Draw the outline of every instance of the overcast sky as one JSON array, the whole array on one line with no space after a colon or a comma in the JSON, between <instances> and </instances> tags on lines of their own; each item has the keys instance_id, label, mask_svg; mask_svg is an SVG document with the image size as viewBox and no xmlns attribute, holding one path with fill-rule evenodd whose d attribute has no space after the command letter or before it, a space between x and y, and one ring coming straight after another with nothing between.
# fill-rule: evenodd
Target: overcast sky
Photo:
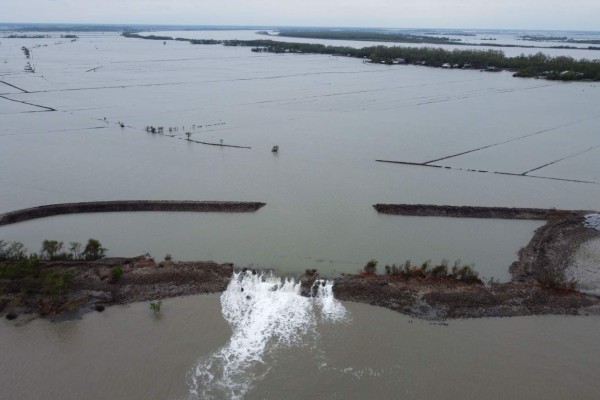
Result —
<instances>
[{"instance_id":1,"label":"overcast sky","mask_svg":"<svg viewBox=\"0 0 600 400\"><path fill-rule=\"evenodd\" d=\"M0 0L0 22L126 23L157 24L226 25L267 25L342 26L416 28L490 28L513 29L586 30L600 30L600 0L371 0Z\"/></svg>"}]
</instances>

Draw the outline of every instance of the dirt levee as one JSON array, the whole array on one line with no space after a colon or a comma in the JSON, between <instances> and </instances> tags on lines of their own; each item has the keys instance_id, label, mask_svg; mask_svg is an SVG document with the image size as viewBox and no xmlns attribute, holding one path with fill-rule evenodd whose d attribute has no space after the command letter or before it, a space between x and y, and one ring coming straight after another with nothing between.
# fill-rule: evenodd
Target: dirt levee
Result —
<instances>
[{"instance_id":1,"label":"dirt levee","mask_svg":"<svg viewBox=\"0 0 600 400\"><path fill-rule=\"evenodd\" d=\"M263 207L266 203L254 202L218 201L187 201L165 200L124 200L122 201L103 201L72 203L53 204L13 211L0 215L0 225L6 225L34 219L66 214L86 213L109 212L163 211L196 212L254 212Z\"/></svg>"},{"instance_id":2,"label":"dirt levee","mask_svg":"<svg viewBox=\"0 0 600 400\"><path fill-rule=\"evenodd\" d=\"M380 213L387 214L411 216L427 216L450 217L473 218L510 219L545 220L556 218L562 218L572 216L580 216L590 212L583 210L570 210L527 208L489 207L465 206L435 205L413 204L375 204L373 207Z\"/></svg>"}]
</instances>

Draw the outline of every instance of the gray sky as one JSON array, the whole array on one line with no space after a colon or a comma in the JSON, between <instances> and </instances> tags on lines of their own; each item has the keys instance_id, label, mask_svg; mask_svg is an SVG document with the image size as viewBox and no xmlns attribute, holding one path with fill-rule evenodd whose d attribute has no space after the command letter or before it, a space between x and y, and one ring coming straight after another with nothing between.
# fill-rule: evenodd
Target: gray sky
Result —
<instances>
[{"instance_id":1,"label":"gray sky","mask_svg":"<svg viewBox=\"0 0 600 400\"><path fill-rule=\"evenodd\" d=\"M265 25L354 26L416 28L480 28L578 30L600 30L600 0L386 0L160 0L0 0L0 22L56 22L79 23L129 23L219 25Z\"/></svg>"}]
</instances>

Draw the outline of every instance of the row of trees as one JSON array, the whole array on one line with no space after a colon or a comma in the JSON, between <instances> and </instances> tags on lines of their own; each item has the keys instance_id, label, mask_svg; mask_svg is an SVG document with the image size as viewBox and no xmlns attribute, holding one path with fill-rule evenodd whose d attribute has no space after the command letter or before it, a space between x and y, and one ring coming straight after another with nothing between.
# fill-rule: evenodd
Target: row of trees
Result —
<instances>
[{"instance_id":1,"label":"row of trees","mask_svg":"<svg viewBox=\"0 0 600 400\"><path fill-rule=\"evenodd\" d=\"M408 43L448 44L465 44L460 42L460 39L453 39L446 37L419 35L403 33L388 33L359 30L333 30L297 29L286 29L280 31L278 36L285 37L314 38L340 40L374 41L385 42Z\"/></svg>"},{"instance_id":2,"label":"row of trees","mask_svg":"<svg viewBox=\"0 0 600 400\"><path fill-rule=\"evenodd\" d=\"M394 264L385 266L385 274L405 279L415 278L430 279L443 279L448 278L457 280L468 283L481 283L478 273L474 269L473 265L466 264L462 265L460 260L455 261L453 266L450 269L448 260L443 260L439 265L432 265L430 259L419 266L413 265L409 259L402 264L398 265ZM375 259L371 259L363 268L365 274L372 275L376 273L376 267L378 263Z\"/></svg>"},{"instance_id":3,"label":"row of trees","mask_svg":"<svg viewBox=\"0 0 600 400\"><path fill-rule=\"evenodd\" d=\"M28 251L22 243L18 242L14 242L10 243L0 240L0 261L7 261L5 260L15 261L22 260L26 258L34 258L44 260L93 260L105 257L106 250L98 240L94 239L89 239L85 246L77 242L70 242L66 250L63 242L54 240L44 240L39 254L35 253L28 254Z\"/></svg>"},{"instance_id":4,"label":"row of trees","mask_svg":"<svg viewBox=\"0 0 600 400\"><path fill-rule=\"evenodd\" d=\"M526 41L549 42L561 42L565 43L586 44L600 44L600 40L596 39L579 39L569 38L565 36L557 36L535 35L521 35L517 39Z\"/></svg>"},{"instance_id":5,"label":"row of trees","mask_svg":"<svg viewBox=\"0 0 600 400\"><path fill-rule=\"evenodd\" d=\"M358 48L343 46L326 46L322 44L282 42L270 40L226 40L173 38L166 36L142 36L138 34L125 32L122 36L154 40L170 40L187 41L193 44L222 44L226 46L237 46L252 47L252 52L287 53L304 53L354 57L368 60L374 63L392 64L395 60L402 59L406 64L425 65L436 67L441 67L446 64L478 69L504 69L516 71L514 76L521 77L541 77L553 80L600 80L600 60L577 59L566 56L553 57L540 52L536 54L508 57L500 50L457 49L451 50L440 48L423 47L373 46Z\"/></svg>"},{"instance_id":6,"label":"row of trees","mask_svg":"<svg viewBox=\"0 0 600 400\"><path fill-rule=\"evenodd\" d=\"M308 29L286 29L280 31L278 36L283 37L313 38L339 40L371 41L405 43L448 44L464 46L484 46L532 48L554 48L577 49L581 47L565 45L547 46L539 46L518 44L496 43L474 43L464 42L460 39L453 39L446 36L475 36L474 34L458 33L444 33L445 36L431 36L437 33L431 33L424 35L406 33L376 32L364 30L330 30ZM569 39L565 37L541 36L531 35L520 36L520 40L541 41L549 41L570 44L588 44L595 45L600 44L600 40L594 39ZM599 48L592 46L587 47L591 50L598 50ZM497 40L494 38L484 39L488 41ZM265 34L269 34L266 32L258 32Z\"/></svg>"},{"instance_id":7,"label":"row of trees","mask_svg":"<svg viewBox=\"0 0 600 400\"><path fill-rule=\"evenodd\" d=\"M532 55L522 55L514 57L507 57L501 50L488 50L460 49L448 50L440 48L371 46L358 49L350 47L338 46L327 46L316 44L272 42L253 47L252 51L259 52L286 53L309 53L356 57L370 60L371 62L392 64L394 59L403 59L405 63L441 67L444 63L457 64L461 66L468 65L472 68L481 69L492 67L517 71L516 76L543 77L550 79L577 80L600 80L600 61L583 59L579 60L566 56L559 56L553 57L540 52Z\"/></svg>"}]
</instances>

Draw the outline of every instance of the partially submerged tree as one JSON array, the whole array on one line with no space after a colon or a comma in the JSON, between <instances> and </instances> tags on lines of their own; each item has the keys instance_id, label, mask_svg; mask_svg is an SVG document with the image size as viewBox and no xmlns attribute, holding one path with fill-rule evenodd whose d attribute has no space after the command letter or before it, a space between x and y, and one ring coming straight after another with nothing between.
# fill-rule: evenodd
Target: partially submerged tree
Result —
<instances>
[{"instance_id":1,"label":"partially submerged tree","mask_svg":"<svg viewBox=\"0 0 600 400\"><path fill-rule=\"evenodd\" d=\"M156 313L158 313L161 311L162 301L163 300L158 300L158 301L150 303L150 309Z\"/></svg>"}]
</instances>

